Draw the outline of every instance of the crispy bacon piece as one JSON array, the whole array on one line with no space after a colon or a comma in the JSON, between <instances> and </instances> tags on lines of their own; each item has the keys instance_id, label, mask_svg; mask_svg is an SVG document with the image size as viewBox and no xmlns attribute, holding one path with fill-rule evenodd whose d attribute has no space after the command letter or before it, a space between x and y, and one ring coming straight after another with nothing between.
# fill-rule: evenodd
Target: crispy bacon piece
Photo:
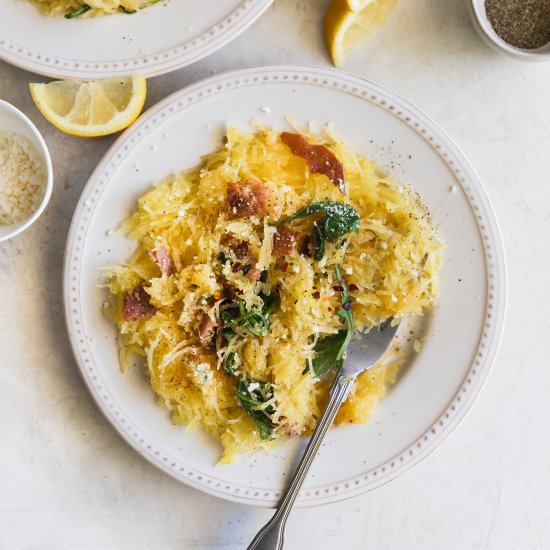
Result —
<instances>
[{"instance_id":1,"label":"crispy bacon piece","mask_svg":"<svg viewBox=\"0 0 550 550\"><path fill-rule=\"evenodd\" d=\"M173 274L174 266L172 260L169 255L167 251L163 248L158 247L148 253L152 261L158 265L160 269L162 274L169 276Z\"/></svg>"},{"instance_id":2,"label":"crispy bacon piece","mask_svg":"<svg viewBox=\"0 0 550 550\"><path fill-rule=\"evenodd\" d=\"M257 263L257 259L248 257L246 263L239 262L235 262L232 266L232 272L236 273L242 271L246 274L247 279L251 282L254 282L260 279L262 271L256 267Z\"/></svg>"},{"instance_id":3,"label":"crispy bacon piece","mask_svg":"<svg viewBox=\"0 0 550 550\"><path fill-rule=\"evenodd\" d=\"M288 132L283 132L281 135L281 141L289 147L294 155L304 158L312 172L326 175L338 188L342 193L346 193L344 177L344 170L343 165L333 153L325 145L312 145L302 135Z\"/></svg>"},{"instance_id":4,"label":"crispy bacon piece","mask_svg":"<svg viewBox=\"0 0 550 550\"><path fill-rule=\"evenodd\" d=\"M301 236L301 233L293 230L283 225L277 228L277 231L273 234L272 253L272 257L279 257L290 254Z\"/></svg>"},{"instance_id":5,"label":"crispy bacon piece","mask_svg":"<svg viewBox=\"0 0 550 550\"><path fill-rule=\"evenodd\" d=\"M296 437L300 435L300 433L296 427L295 425L290 424L287 418L288 417L282 416L278 425L278 427L283 428L284 428L284 431L288 437L292 438Z\"/></svg>"},{"instance_id":6,"label":"crispy bacon piece","mask_svg":"<svg viewBox=\"0 0 550 550\"><path fill-rule=\"evenodd\" d=\"M228 245L238 259L244 259L248 257L249 243L245 241L240 241L236 239L232 239Z\"/></svg>"},{"instance_id":7,"label":"crispy bacon piece","mask_svg":"<svg viewBox=\"0 0 550 550\"><path fill-rule=\"evenodd\" d=\"M232 266L231 269L233 273L236 273L244 269L245 265L243 263L239 262L235 262Z\"/></svg>"},{"instance_id":8,"label":"crispy bacon piece","mask_svg":"<svg viewBox=\"0 0 550 550\"><path fill-rule=\"evenodd\" d=\"M259 268L257 268L255 264L253 266L248 272L246 276L247 277L249 281L254 282L258 281L260 279L262 272Z\"/></svg>"},{"instance_id":9,"label":"crispy bacon piece","mask_svg":"<svg viewBox=\"0 0 550 550\"><path fill-rule=\"evenodd\" d=\"M143 319L150 318L155 315L157 310L150 302L150 296L145 289L143 285L139 285L128 291L123 300L123 316L126 321L134 322Z\"/></svg>"},{"instance_id":10,"label":"crispy bacon piece","mask_svg":"<svg viewBox=\"0 0 550 550\"><path fill-rule=\"evenodd\" d=\"M294 426L289 424L285 427L285 431L286 435L290 438L294 438L299 436L301 434L300 433Z\"/></svg>"},{"instance_id":11,"label":"crispy bacon piece","mask_svg":"<svg viewBox=\"0 0 550 550\"><path fill-rule=\"evenodd\" d=\"M234 182L229 182L225 205L227 213L233 218L244 216L261 215L266 213L269 194L267 187L260 183L256 182L252 182L245 184Z\"/></svg>"},{"instance_id":12,"label":"crispy bacon piece","mask_svg":"<svg viewBox=\"0 0 550 550\"><path fill-rule=\"evenodd\" d=\"M199 327L199 334L198 334L201 346L206 349L212 349L215 341L216 329L217 324L215 318L208 312L204 312Z\"/></svg>"}]
</instances>

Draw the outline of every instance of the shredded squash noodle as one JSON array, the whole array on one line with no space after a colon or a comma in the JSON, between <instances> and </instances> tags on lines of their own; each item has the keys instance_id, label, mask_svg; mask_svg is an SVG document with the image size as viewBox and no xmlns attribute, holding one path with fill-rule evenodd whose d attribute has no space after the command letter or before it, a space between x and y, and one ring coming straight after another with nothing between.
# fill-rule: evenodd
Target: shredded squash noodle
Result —
<instances>
[{"instance_id":1,"label":"shredded squash noodle","mask_svg":"<svg viewBox=\"0 0 550 550\"><path fill-rule=\"evenodd\" d=\"M161 0L57 0L30 0L45 14L54 16L63 15L69 19L77 17L85 17L99 15L111 14L117 12L121 12L129 14L134 13L138 10L147 7L156 3Z\"/></svg>"},{"instance_id":2,"label":"shredded squash noodle","mask_svg":"<svg viewBox=\"0 0 550 550\"><path fill-rule=\"evenodd\" d=\"M137 210L121 227L138 246L128 264L109 269L109 315L118 327L121 365L124 370L134 362L136 354L144 358L146 374L161 404L170 411L173 422L203 427L223 445L222 462L230 462L240 453L269 447L286 438L311 433L326 401L331 381L345 354L346 336L353 329L365 331L392 316L418 315L431 308L438 293L438 277L442 247L418 198L408 186L399 185L369 160L357 155L327 131L321 135L280 133L267 127L249 135L230 127L224 147L204 157L198 167L166 177L138 200ZM338 413L336 423L364 422L395 380L400 363L392 355L358 378L353 392Z\"/></svg>"}]
</instances>

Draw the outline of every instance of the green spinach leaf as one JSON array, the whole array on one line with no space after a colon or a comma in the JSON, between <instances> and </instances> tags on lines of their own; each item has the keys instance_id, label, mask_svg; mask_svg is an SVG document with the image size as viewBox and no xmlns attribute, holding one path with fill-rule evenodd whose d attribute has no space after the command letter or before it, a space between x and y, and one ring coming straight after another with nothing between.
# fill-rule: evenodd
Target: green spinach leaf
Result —
<instances>
[{"instance_id":1,"label":"green spinach leaf","mask_svg":"<svg viewBox=\"0 0 550 550\"><path fill-rule=\"evenodd\" d=\"M351 309L351 303L348 290L346 283L342 277L340 268L337 264L335 270L339 285L342 289L342 299L341 297L342 308L336 313L346 321L347 328L341 330L334 334L325 337L318 340L314 349L316 355L312 362L313 371L316 377L321 377L328 373L334 367L340 368L342 366L346 351L354 331L354 324Z\"/></svg>"},{"instance_id":2,"label":"green spinach leaf","mask_svg":"<svg viewBox=\"0 0 550 550\"><path fill-rule=\"evenodd\" d=\"M262 310L263 314L267 316L271 315L277 305L279 304L280 300L278 294L274 293L270 294L261 293L260 296L264 303Z\"/></svg>"},{"instance_id":3,"label":"green spinach leaf","mask_svg":"<svg viewBox=\"0 0 550 550\"><path fill-rule=\"evenodd\" d=\"M263 409L259 408L274 396L269 383L248 379L241 379L238 384L235 391L239 402L244 409L251 417L259 429L261 439L268 440L273 439L273 424L270 417L275 411L271 405Z\"/></svg>"},{"instance_id":4,"label":"green spinach leaf","mask_svg":"<svg viewBox=\"0 0 550 550\"><path fill-rule=\"evenodd\" d=\"M239 326L244 328L256 336L263 337L268 333L270 327L269 316L273 311L279 301L278 297L275 293L270 295L262 295L264 305L260 308L254 307L247 311L245 302L241 299L237 299L236 303L233 306L221 311L220 315L224 328L233 328Z\"/></svg>"},{"instance_id":5,"label":"green spinach leaf","mask_svg":"<svg viewBox=\"0 0 550 550\"><path fill-rule=\"evenodd\" d=\"M221 329L221 333L224 338L227 342L231 341L236 335L236 333L232 328L228 327Z\"/></svg>"},{"instance_id":6,"label":"green spinach leaf","mask_svg":"<svg viewBox=\"0 0 550 550\"><path fill-rule=\"evenodd\" d=\"M224 364L226 372L231 375L235 375L235 370L237 363L237 357L235 352L230 352L225 360L225 364Z\"/></svg>"},{"instance_id":7,"label":"green spinach leaf","mask_svg":"<svg viewBox=\"0 0 550 550\"><path fill-rule=\"evenodd\" d=\"M299 210L293 215L278 222L276 226L287 224L297 219L301 219L316 214L322 214L321 218L315 223L315 227L313 235L315 246L314 259L320 261L324 256L326 249L327 242L335 240L342 237L351 231L357 232L359 228L360 218L355 208L348 204L340 202L324 201L317 201Z\"/></svg>"},{"instance_id":8,"label":"green spinach leaf","mask_svg":"<svg viewBox=\"0 0 550 550\"><path fill-rule=\"evenodd\" d=\"M347 335L347 330L343 329L334 334L319 339L314 349L316 353L316 355L312 362L313 371L316 377L322 377L328 373L335 366L339 368L342 363L342 359L337 359Z\"/></svg>"}]
</instances>

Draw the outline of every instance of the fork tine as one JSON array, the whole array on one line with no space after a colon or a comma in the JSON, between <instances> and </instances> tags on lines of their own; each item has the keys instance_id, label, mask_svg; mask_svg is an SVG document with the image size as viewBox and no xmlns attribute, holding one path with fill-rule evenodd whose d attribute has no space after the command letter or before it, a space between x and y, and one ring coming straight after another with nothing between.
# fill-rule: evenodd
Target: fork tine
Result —
<instances>
[{"instance_id":1,"label":"fork tine","mask_svg":"<svg viewBox=\"0 0 550 550\"><path fill-rule=\"evenodd\" d=\"M352 340L348 348L348 352L342 368L344 373L350 375L354 375L369 369L376 364L389 347L393 338L399 327L399 323L392 325L394 317L390 317L377 327L372 329L366 334L362 335L356 340Z\"/></svg>"}]
</instances>

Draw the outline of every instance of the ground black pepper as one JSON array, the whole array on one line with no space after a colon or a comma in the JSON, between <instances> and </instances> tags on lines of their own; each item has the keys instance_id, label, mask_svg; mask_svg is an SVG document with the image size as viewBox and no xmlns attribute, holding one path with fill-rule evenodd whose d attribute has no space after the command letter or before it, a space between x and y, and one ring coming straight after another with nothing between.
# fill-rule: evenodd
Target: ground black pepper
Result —
<instances>
[{"instance_id":1,"label":"ground black pepper","mask_svg":"<svg viewBox=\"0 0 550 550\"><path fill-rule=\"evenodd\" d=\"M508 43L519 48L528 49L535 49L550 43L550 0L485 0L486 15L496 33Z\"/></svg>"}]
</instances>

